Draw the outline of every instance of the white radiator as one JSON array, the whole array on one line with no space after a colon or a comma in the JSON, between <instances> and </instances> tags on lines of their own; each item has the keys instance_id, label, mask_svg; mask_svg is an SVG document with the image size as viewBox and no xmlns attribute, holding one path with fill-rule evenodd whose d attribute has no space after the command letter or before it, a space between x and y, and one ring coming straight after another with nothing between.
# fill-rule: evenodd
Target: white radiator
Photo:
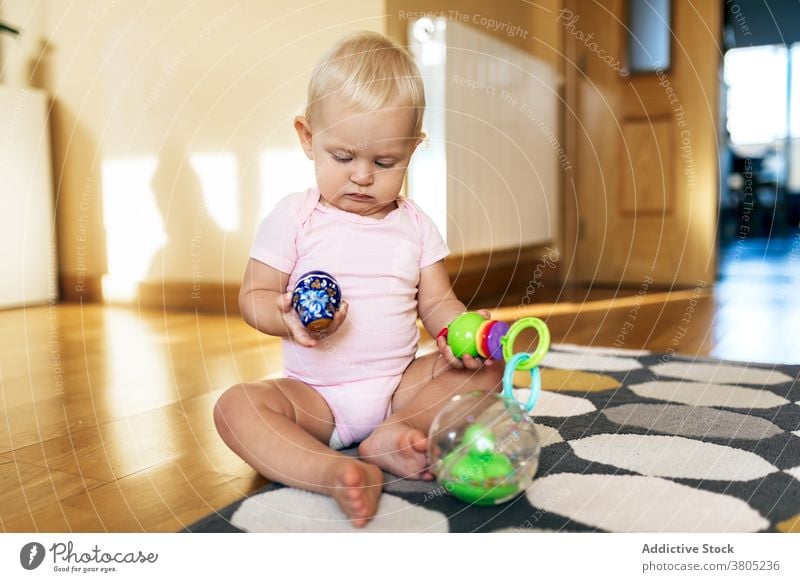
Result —
<instances>
[{"instance_id":1,"label":"white radiator","mask_svg":"<svg viewBox=\"0 0 800 582\"><path fill-rule=\"evenodd\" d=\"M434 220L454 254L467 254L549 242L557 239L559 220L559 173L568 168L568 161L563 152L559 120L559 76L554 67L530 54L472 27L442 18L424 19L415 22L409 29L409 43L424 80L428 103L423 126L430 140L416 152L409 174L409 194Z\"/></svg>"}]
</instances>

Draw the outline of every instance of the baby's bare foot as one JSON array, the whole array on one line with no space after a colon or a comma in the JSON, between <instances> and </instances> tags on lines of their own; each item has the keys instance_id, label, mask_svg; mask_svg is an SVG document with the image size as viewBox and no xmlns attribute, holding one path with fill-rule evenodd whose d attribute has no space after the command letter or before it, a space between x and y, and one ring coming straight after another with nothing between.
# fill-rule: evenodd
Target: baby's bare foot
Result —
<instances>
[{"instance_id":1,"label":"baby's bare foot","mask_svg":"<svg viewBox=\"0 0 800 582\"><path fill-rule=\"evenodd\" d=\"M383 485L383 475L378 467L350 458L346 458L332 466L329 473L330 494L337 503L342 511L348 516L355 527L364 527L376 512Z\"/></svg>"},{"instance_id":2,"label":"baby's bare foot","mask_svg":"<svg viewBox=\"0 0 800 582\"><path fill-rule=\"evenodd\" d=\"M401 422L394 422L378 426L371 435L361 443L358 450L360 457L398 476L411 479L431 479L433 475L426 469L427 463L427 452L428 444L426 435L421 431Z\"/></svg>"}]
</instances>

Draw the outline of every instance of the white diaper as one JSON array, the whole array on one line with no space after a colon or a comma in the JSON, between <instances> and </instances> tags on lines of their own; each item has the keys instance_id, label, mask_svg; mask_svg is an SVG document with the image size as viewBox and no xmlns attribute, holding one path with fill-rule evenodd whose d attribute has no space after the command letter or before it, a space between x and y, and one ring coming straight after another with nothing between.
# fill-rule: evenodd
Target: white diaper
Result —
<instances>
[{"instance_id":1,"label":"white diaper","mask_svg":"<svg viewBox=\"0 0 800 582\"><path fill-rule=\"evenodd\" d=\"M330 449L339 450L347 448L342 440L339 435L335 427L334 428L330 438L329 445Z\"/></svg>"}]
</instances>

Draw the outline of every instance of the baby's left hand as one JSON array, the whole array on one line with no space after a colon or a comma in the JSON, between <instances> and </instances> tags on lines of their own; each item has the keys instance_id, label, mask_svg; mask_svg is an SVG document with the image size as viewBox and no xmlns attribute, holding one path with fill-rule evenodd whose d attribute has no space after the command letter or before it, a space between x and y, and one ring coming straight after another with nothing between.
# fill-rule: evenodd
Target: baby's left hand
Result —
<instances>
[{"instance_id":1,"label":"baby's left hand","mask_svg":"<svg viewBox=\"0 0 800 582\"><path fill-rule=\"evenodd\" d=\"M437 338L437 347L440 353L451 367L459 369L468 369L475 370L480 368L484 365L489 366L493 364L494 360L490 359L485 359L478 357L474 357L465 353L461 359L457 358L448 344L444 336ZM490 319L490 313L486 310L476 310L480 314L486 319Z\"/></svg>"}]
</instances>

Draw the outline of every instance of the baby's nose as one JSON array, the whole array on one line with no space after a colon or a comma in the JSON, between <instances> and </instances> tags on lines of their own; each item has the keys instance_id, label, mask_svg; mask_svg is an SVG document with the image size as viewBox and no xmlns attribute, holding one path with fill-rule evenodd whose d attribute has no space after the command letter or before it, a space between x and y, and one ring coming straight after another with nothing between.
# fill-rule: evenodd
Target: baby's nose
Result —
<instances>
[{"instance_id":1,"label":"baby's nose","mask_svg":"<svg viewBox=\"0 0 800 582\"><path fill-rule=\"evenodd\" d=\"M351 175L351 181L356 184L365 185L372 183L373 177L372 168L367 164L356 164Z\"/></svg>"}]
</instances>

